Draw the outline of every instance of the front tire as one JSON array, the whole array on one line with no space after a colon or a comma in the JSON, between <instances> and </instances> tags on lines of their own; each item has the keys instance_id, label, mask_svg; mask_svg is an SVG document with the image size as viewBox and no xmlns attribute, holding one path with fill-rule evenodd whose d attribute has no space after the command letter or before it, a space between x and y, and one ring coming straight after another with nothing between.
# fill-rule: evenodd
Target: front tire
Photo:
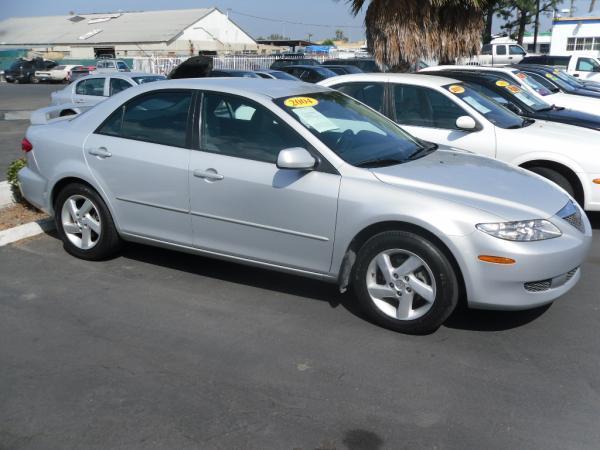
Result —
<instances>
[{"instance_id":1,"label":"front tire","mask_svg":"<svg viewBox=\"0 0 600 450\"><path fill-rule=\"evenodd\" d=\"M402 231L389 231L375 235L366 242L359 251L353 274L353 287L360 305L367 316L376 323L386 328L409 334L424 334L432 332L439 328L455 309L458 302L459 288L456 274L446 255L431 241L415 233Z\"/></svg>"},{"instance_id":2,"label":"front tire","mask_svg":"<svg viewBox=\"0 0 600 450\"><path fill-rule=\"evenodd\" d=\"M121 241L108 208L97 192L87 185L76 183L72 183L63 188L59 193L55 203L55 220L58 234L66 251L72 255L85 260L102 260L115 254L121 246Z\"/></svg>"}]
</instances>

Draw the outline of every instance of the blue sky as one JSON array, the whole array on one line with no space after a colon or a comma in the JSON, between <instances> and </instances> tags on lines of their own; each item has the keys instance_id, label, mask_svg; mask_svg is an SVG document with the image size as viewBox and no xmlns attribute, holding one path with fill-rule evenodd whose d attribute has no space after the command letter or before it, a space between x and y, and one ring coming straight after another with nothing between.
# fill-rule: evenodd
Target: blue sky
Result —
<instances>
[{"instance_id":1,"label":"blue sky","mask_svg":"<svg viewBox=\"0 0 600 450\"><path fill-rule=\"evenodd\" d=\"M15 16L46 15L62 15L74 11L80 13L142 10L197 8L216 6L224 12L229 9L231 17L235 21L254 37L265 36L274 33L284 34L294 38L308 38L308 33L312 33L312 39L321 39L333 36L337 28L341 28L353 40L363 38L364 34L362 27L365 13L353 18L345 0L202 0L31 0L3 0L0 12L0 19ZM587 14L589 0L576 0L576 14L583 15ZM550 19L543 18L542 30L547 30L550 25ZM280 19L289 22L300 22L302 25L277 21ZM250 15L275 20L264 20L248 16ZM600 15L600 2L595 12ZM563 7L568 7L568 1L564 1ZM314 26L305 24L326 25L324 26ZM499 28L497 19L495 29Z\"/></svg>"}]
</instances>

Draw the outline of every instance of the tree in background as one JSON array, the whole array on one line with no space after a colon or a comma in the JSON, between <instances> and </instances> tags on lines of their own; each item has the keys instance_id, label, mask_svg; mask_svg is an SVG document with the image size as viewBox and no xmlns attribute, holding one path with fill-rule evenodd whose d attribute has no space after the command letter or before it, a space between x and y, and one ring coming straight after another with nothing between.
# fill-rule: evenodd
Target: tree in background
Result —
<instances>
[{"instance_id":1,"label":"tree in background","mask_svg":"<svg viewBox=\"0 0 600 450\"><path fill-rule=\"evenodd\" d=\"M493 22L494 17L499 15L500 11L501 11L508 5L508 0L490 0L484 8L484 30L482 39L484 44L486 44L490 42L492 38Z\"/></svg>"},{"instance_id":2,"label":"tree in background","mask_svg":"<svg viewBox=\"0 0 600 450\"><path fill-rule=\"evenodd\" d=\"M356 15L368 4L365 20L367 44L379 64L386 64L394 70L406 70L421 59L433 59L443 63L454 62L456 58L475 54L479 51L484 22L483 18L484 8L488 4L488 0L347 0L351 7L352 12Z\"/></svg>"},{"instance_id":3,"label":"tree in background","mask_svg":"<svg viewBox=\"0 0 600 450\"><path fill-rule=\"evenodd\" d=\"M535 34L537 38L539 27L539 16L541 13L550 12L554 10L558 4L562 2L561 0L515 0L507 2L500 12L500 16L505 20L505 24L501 27L506 30L512 35L515 28L518 29L515 36L518 43L522 46L524 36L527 26L531 24L535 19L536 25L536 29Z\"/></svg>"},{"instance_id":4,"label":"tree in background","mask_svg":"<svg viewBox=\"0 0 600 450\"><path fill-rule=\"evenodd\" d=\"M348 37L346 37L343 30L339 29L338 28L335 32L335 41L341 41L348 42Z\"/></svg>"},{"instance_id":5,"label":"tree in background","mask_svg":"<svg viewBox=\"0 0 600 450\"><path fill-rule=\"evenodd\" d=\"M326 39L320 43L322 44L320 45L331 46L335 46L335 44L333 40L331 39Z\"/></svg>"}]
</instances>

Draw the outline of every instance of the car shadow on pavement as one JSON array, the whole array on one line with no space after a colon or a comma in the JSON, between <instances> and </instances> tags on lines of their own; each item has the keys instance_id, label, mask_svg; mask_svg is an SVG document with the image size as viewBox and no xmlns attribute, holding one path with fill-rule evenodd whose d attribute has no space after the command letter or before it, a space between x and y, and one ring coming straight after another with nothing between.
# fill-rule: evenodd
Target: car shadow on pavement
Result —
<instances>
[{"instance_id":1,"label":"car shadow on pavement","mask_svg":"<svg viewBox=\"0 0 600 450\"><path fill-rule=\"evenodd\" d=\"M444 325L446 328L476 331L502 331L520 327L537 319L549 309L551 305L546 305L534 309L519 311L504 311L468 309L464 307L459 307L447 320Z\"/></svg>"},{"instance_id":2,"label":"car shadow on pavement","mask_svg":"<svg viewBox=\"0 0 600 450\"><path fill-rule=\"evenodd\" d=\"M354 304L352 294L340 294L337 284L326 282L294 275L217 259L134 243L126 243L121 254L122 257L167 268L190 273L231 283L241 284L257 288L264 289L326 302L334 309L341 305L355 315L361 314Z\"/></svg>"}]
</instances>

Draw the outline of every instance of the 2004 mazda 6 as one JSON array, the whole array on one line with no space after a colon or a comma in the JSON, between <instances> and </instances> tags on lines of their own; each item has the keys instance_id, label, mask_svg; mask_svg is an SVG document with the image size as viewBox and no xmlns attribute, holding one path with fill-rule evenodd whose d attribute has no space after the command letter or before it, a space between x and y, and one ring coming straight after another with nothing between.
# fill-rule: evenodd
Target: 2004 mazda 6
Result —
<instances>
[{"instance_id":1,"label":"2004 mazda 6","mask_svg":"<svg viewBox=\"0 0 600 450\"><path fill-rule=\"evenodd\" d=\"M579 206L562 189L538 176L482 156L437 147L415 139L391 121L350 97L323 87L287 81L244 79L206 79L158 82L124 91L78 116L35 122L28 130L22 146L27 152L27 167L18 172L22 193L30 202L55 216L58 232L69 254L96 261L116 252L122 240L142 242L337 282L343 292L350 285L367 316L385 327L408 333L431 332L441 325L462 299L471 307L494 309L525 309L549 303L575 286L591 242L591 226Z\"/></svg>"}]
</instances>

